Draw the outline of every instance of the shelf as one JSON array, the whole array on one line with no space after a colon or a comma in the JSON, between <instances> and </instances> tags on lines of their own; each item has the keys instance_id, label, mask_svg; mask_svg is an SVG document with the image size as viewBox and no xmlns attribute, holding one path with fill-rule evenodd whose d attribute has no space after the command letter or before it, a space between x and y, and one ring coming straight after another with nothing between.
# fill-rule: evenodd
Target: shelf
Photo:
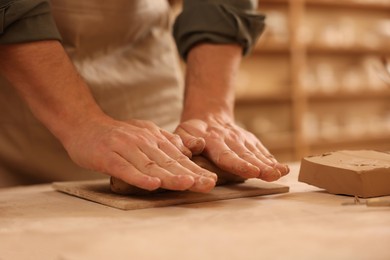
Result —
<instances>
[{"instance_id":1,"label":"shelf","mask_svg":"<svg viewBox=\"0 0 390 260\"><path fill-rule=\"evenodd\" d=\"M293 147L292 143L286 144L268 143L267 144L266 140L261 140L265 147L272 153L285 151L289 151L292 152L294 148Z\"/></svg>"},{"instance_id":2,"label":"shelf","mask_svg":"<svg viewBox=\"0 0 390 260\"><path fill-rule=\"evenodd\" d=\"M313 141L308 145L314 148L326 147L354 145L360 145L378 143L388 144L389 148L390 146L390 136L388 133L387 135L377 136L360 136L352 138L351 137L339 136L341 137L335 140L328 140L330 139L324 140Z\"/></svg>"},{"instance_id":3,"label":"shelf","mask_svg":"<svg viewBox=\"0 0 390 260\"><path fill-rule=\"evenodd\" d=\"M247 58L253 60L245 64L249 72L256 75L259 66L274 68L275 73L268 73L261 77L248 78L253 81L250 85L267 86L266 91L258 93L243 93L237 97L236 104L241 113L249 111L255 115L263 109L288 111L284 121L288 122L288 128L283 128L287 135L271 132L261 132L260 140L270 151L284 155L288 155L295 160L319 150L327 151L331 150L352 148L361 149L390 149L390 134L375 129L368 128L367 134L360 136L336 136L339 140L320 139L312 142L305 135L304 123L306 119L305 114L310 111L329 111L338 113L337 105L341 105L340 110L347 106L353 115L354 109L365 112L363 105L372 106L372 110L366 112L368 118L373 113L381 120L386 120L389 112L390 89L373 85L377 82L371 81L371 74L361 76L358 88L352 88L354 81L342 76L346 73L376 73L366 68L366 61L371 66L370 59L379 59L386 56L390 57L390 46L387 42L387 28L373 32L370 28L375 25L378 21L390 19L390 0L379 2L356 0L259 0L259 12L278 12L285 17L285 30L281 31L271 27L268 36L264 33L263 37L253 50L253 55ZM331 17L350 17L357 20L354 33L358 36L367 31L368 35L372 33L379 37L375 44L369 45L370 41L343 42L343 35L338 34L334 43L321 40L318 30L324 30L323 24L330 18L328 14L335 14ZM307 79L305 73L315 73L316 66L322 58L325 62L331 64L335 77L335 88L330 89L319 88L316 75L311 78L313 87L310 92L301 83ZM301 28L312 30L313 34L303 38L301 33L307 32ZM255 118L249 116L245 118L250 126ZM277 73L282 65L283 67L284 74ZM378 136L374 136L374 129L379 131ZM277 59L279 62L272 63L268 61ZM351 71L343 69L351 65ZM282 38L281 32L289 34ZM374 69L379 65L372 62ZM382 75L379 67L378 78ZM310 43L306 43L305 39L311 39ZM347 22L342 26L350 26ZM333 26L337 26L336 20ZM352 46L346 46L349 42Z\"/></svg>"},{"instance_id":4,"label":"shelf","mask_svg":"<svg viewBox=\"0 0 390 260\"><path fill-rule=\"evenodd\" d=\"M317 45L307 45L306 48L307 53L312 54L316 54L337 55L343 54L348 55L360 55L364 54L385 55L389 55L390 53L390 48L381 48L377 49L373 48L369 48L361 46L341 47L343 46L337 47L322 45L323 46Z\"/></svg>"},{"instance_id":5,"label":"shelf","mask_svg":"<svg viewBox=\"0 0 390 260\"><path fill-rule=\"evenodd\" d=\"M328 93L324 93L308 94L308 99L311 101L321 101L328 102L334 100L334 101L345 100L357 100L378 99L390 99L390 91L363 91L359 92L342 92Z\"/></svg>"},{"instance_id":6,"label":"shelf","mask_svg":"<svg viewBox=\"0 0 390 260\"><path fill-rule=\"evenodd\" d=\"M291 102L291 98L289 95L283 94L275 94L271 95L237 95L235 100L236 104L243 105L263 104L266 103L268 104L273 103L286 103Z\"/></svg>"},{"instance_id":7,"label":"shelf","mask_svg":"<svg viewBox=\"0 0 390 260\"><path fill-rule=\"evenodd\" d=\"M384 9L389 9L390 7L390 3L376 2L378 3L376 3L372 1L357 1L337 0L305 0L306 5L309 6L327 7L332 8L346 8L365 9L365 10L369 9L381 11L384 11Z\"/></svg>"}]
</instances>

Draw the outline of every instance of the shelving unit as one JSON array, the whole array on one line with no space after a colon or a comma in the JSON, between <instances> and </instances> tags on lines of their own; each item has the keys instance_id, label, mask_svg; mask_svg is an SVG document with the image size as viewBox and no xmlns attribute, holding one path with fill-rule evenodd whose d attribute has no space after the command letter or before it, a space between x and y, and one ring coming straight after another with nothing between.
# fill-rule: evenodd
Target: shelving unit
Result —
<instances>
[{"instance_id":1,"label":"shelving unit","mask_svg":"<svg viewBox=\"0 0 390 260\"><path fill-rule=\"evenodd\" d=\"M307 155L343 149L373 149L390 151L390 87L380 79L380 70L384 71L379 62L380 57L390 57L390 0L259 0L259 11L267 15L267 27L250 56L244 58L238 78L236 93L236 120L242 126L257 135L266 147L281 161L289 161L298 160Z\"/></svg>"},{"instance_id":2,"label":"shelving unit","mask_svg":"<svg viewBox=\"0 0 390 260\"><path fill-rule=\"evenodd\" d=\"M390 56L390 1L359 1L313 0L259 0L259 11L265 13L270 24L254 50L253 54L244 60L237 87L236 118L249 130L255 133L275 156L282 161L297 160L306 155L341 149L367 149L390 150L390 87L380 82L378 64L371 64L383 56ZM381 23L384 31L388 28L380 37L371 32L370 27ZM364 15L366 24L358 24L359 18ZM334 43L330 40L332 35L339 41ZM321 27L322 20L331 19ZM268 78L279 77L280 82ZM337 16L332 21L332 12ZM255 66L264 63L270 66ZM356 35L365 30L366 34ZM251 77L245 74L252 71ZM262 124L265 129L261 132Z\"/></svg>"}]
</instances>

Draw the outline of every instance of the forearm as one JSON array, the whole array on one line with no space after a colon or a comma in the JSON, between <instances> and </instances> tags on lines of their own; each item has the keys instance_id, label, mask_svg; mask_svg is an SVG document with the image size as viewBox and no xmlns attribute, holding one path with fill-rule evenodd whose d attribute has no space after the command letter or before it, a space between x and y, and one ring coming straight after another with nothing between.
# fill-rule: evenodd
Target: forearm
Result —
<instances>
[{"instance_id":1,"label":"forearm","mask_svg":"<svg viewBox=\"0 0 390 260\"><path fill-rule=\"evenodd\" d=\"M3 45L0 46L0 72L16 89L35 115L62 143L66 143L70 135L83 123L105 117L93 98L88 88L75 69L61 45L58 41L39 41L30 43Z\"/></svg>"},{"instance_id":2,"label":"forearm","mask_svg":"<svg viewBox=\"0 0 390 260\"><path fill-rule=\"evenodd\" d=\"M234 87L235 79L241 59L242 53L242 49L239 45L231 44L216 45L214 44L201 44L191 49L189 53L187 61L186 76L186 85L184 101L184 107L182 117L182 121L196 118L202 119L210 114L219 114L233 119L234 99Z\"/></svg>"}]
</instances>

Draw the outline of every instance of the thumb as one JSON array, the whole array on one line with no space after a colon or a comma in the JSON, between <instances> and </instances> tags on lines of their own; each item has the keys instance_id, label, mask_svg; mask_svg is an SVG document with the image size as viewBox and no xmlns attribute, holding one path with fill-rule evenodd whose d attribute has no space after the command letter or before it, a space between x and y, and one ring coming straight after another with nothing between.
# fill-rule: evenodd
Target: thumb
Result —
<instances>
[{"instance_id":1,"label":"thumb","mask_svg":"<svg viewBox=\"0 0 390 260\"><path fill-rule=\"evenodd\" d=\"M176 129L175 132L175 134L179 135L182 140L184 145L191 151L193 155L198 155L202 153L204 149L206 144L205 140L201 137L197 137L192 135L185 130L179 125Z\"/></svg>"}]
</instances>

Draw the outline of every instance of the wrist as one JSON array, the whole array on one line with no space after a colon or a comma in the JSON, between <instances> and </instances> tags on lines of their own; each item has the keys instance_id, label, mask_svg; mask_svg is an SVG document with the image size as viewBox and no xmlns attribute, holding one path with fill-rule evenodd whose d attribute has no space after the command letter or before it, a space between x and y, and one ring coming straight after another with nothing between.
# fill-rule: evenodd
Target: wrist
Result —
<instances>
[{"instance_id":1,"label":"wrist","mask_svg":"<svg viewBox=\"0 0 390 260\"><path fill-rule=\"evenodd\" d=\"M240 46L236 45L225 45L201 44L196 46L190 51L187 59L184 106L182 117L183 121L191 119L204 119L210 116L216 115L227 120L233 120L234 98L234 88L235 78L241 59L241 54L242 50Z\"/></svg>"},{"instance_id":2,"label":"wrist","mask_svg":"<svg viewBox=\"0 0 390 260\"><path fill-rule=\"evenodd\" d=\"M218 118L223 121L228 122L234 121L233 107L225 104L221 104L217 102L207 102L207 105L204 101L198 105L192 106L184 106L184 108L181 117L181 122L193 119L208 120L215 118Z\"/></svg>"},{"instance_id":3,"label":"wrist","mask_svg":"<svg viewBox=\"0 0 390 260\"><path fill-rule=\"evenodd\" d=\"M79 136L79 133L88 128L92 129L94 125L104 124L114 120L102 112L96 104L96 107L85 108L81 110L78 109L74 111L64 111L60 114L51 116L50 119L42 120L46 126L58 140L62 143L64 147L68 147L73 141L75 137Z\"/></svg>"}]
</instances>

